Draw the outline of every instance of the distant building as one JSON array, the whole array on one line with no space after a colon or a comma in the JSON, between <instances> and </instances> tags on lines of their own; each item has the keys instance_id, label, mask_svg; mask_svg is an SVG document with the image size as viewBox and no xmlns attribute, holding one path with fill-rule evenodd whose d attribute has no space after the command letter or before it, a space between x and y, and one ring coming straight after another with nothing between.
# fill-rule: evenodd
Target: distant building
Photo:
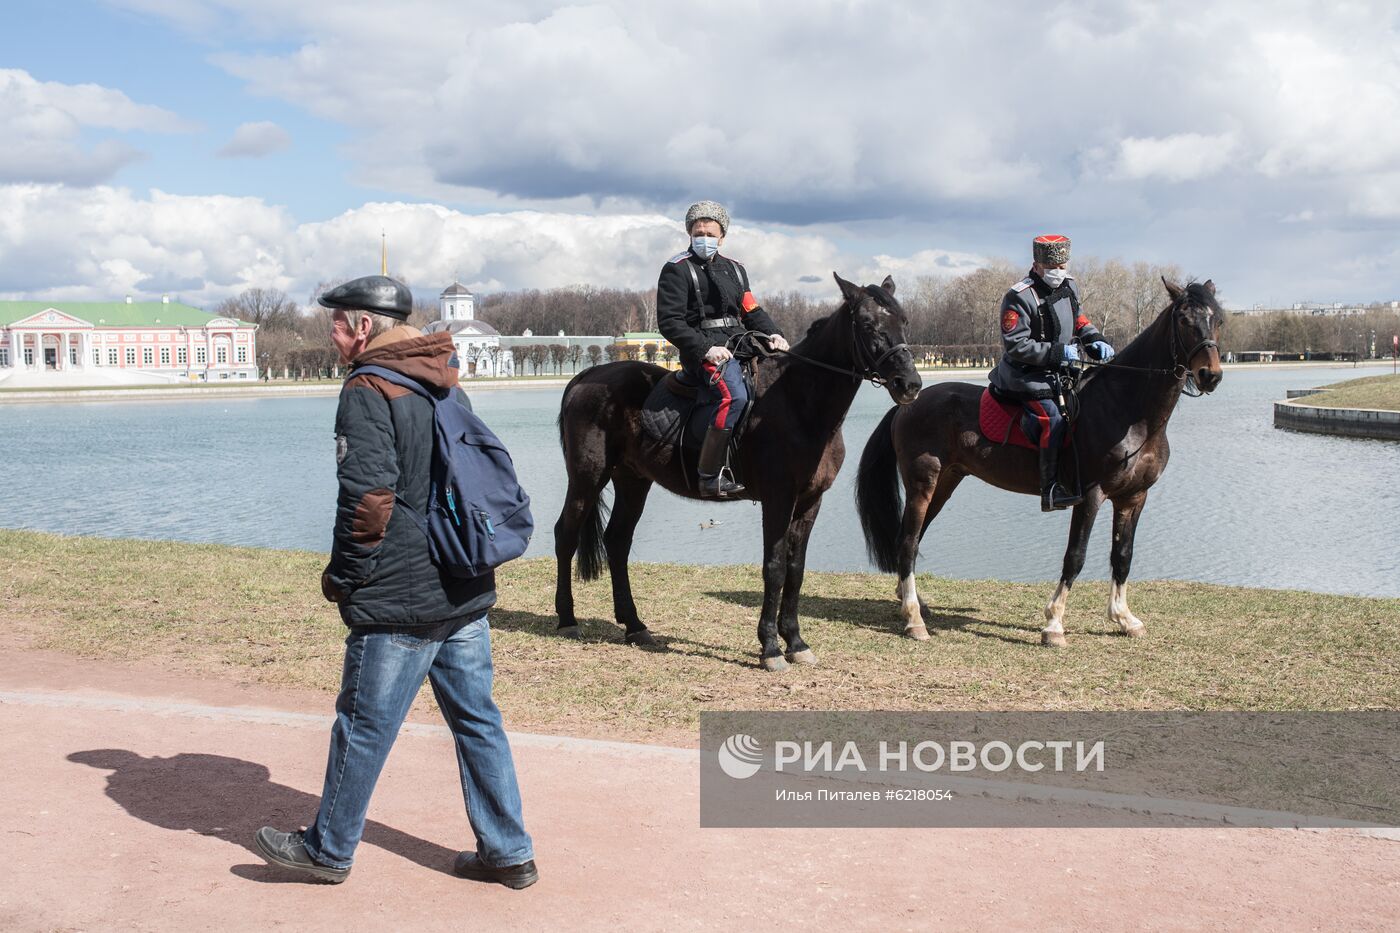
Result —
<instances>
[{"instance_id":1,"label":"distant building","mask_svg":"<svg viewBox=\"0 0 1400 933\"><path fill-rule=\"evenodd\" d=\"M439 295L440 320L429 325L428 332L446 331L451 334L458 354L460 375L464 378L506 376L515 375L514 357L508 348L503 348L499 332L487 322L475 318L475 296L461 283L455 281Z\"/></svg>"},{"instance_id":2,"label":"distant building","mask_svg":"<svg viewBox=\"0 0 1400 933\"><path fill-rule=\"evenodd\" d=\"M257 379L256 324L219 316L164 298L158 302L134 302L129 297L123 302L27 301L0 301L0 384L10 387L76 386L198 381L215 382Z\"/></svg>"}]
</instances>

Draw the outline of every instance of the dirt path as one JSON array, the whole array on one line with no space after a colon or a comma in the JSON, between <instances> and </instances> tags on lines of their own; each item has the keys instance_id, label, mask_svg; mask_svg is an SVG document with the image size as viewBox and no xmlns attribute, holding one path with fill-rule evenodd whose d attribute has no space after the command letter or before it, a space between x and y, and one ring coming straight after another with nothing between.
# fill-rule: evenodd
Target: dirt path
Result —
<instances>
[{"instance_id":1,"label":"dirt path","mask_svg":"<svg viewBox=\"0 0 1400 933\"><path fill-rule=\"evenodd\" d=\"M691 750L526 736L516 738L516 756L543 880L523 893L461 881L448 872L455 850L470 845L449 741L429 719L414 723L400 738L375 797L352 879L340 887L299 884L262 864L248 848L259 824L299 825L312 816L320 787L331 702L325 694L270 690L28 650L11 642L0 656L0 744L5 756L0 833L7 868L0 876L0 928L9 929L500 929L730 929L775 926L821 929L1038 928L1388 928L1400 911L1400 843L1349 834L1258 830L700 830L695 756Z\"/></svg>"}]
</instances>

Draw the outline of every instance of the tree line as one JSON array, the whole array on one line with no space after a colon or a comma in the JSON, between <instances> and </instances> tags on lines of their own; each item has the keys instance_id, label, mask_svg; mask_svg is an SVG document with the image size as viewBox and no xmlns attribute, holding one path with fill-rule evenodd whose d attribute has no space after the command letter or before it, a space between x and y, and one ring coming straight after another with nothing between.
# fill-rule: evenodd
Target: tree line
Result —
<instances>
[{"instance_id":1,"label":"tree line","mask_svg":"<svg viewBox=\"0 0 1400 933\"><path fill-rule=\"evenodd\" d=\"M578 286L545 290L530 289L480 296L476 313L503 334L518 335L528 330L542 339L539 344L515 348L516 372L555 372L621 359L673 362L675 349L663 340L640 347L614 343L600 347L572 348L546 342L555 334L609 336L655 329L655 289L635 290ZM920 362L932 364L991 365L1000 354L999 305L1008 287L1025 274L1025 269L1004 260L953 278L925 275L898 282L898 297L910 320L906 337ZM1221 336L1221 352L1263 350L1289 354L1329 354L1389 355L1391 334L1400 333L1400 314L1386 306L1373 306L1354 316L1326 316L1305 312L1228 315ZM309 378L334 372L339 361L328 340L330 312L315 303L315 295L337 283L320 283L304 308L278 289L251 288L219 304L214 312L258 324L257 343L260 367L282 377ZM1113 344L1121 348L1150 323L1167 303L1162 277L1181 283L1186 278L1178 266L1088 258L1075 260L1072 271L1080 287L1083 310ZM816 320L835 311L837 300L792 291L758 295L761 302L794 344ZM437 303L417 301L408 323L422 327L439 318Z\"/></svg>"}]
</instances>

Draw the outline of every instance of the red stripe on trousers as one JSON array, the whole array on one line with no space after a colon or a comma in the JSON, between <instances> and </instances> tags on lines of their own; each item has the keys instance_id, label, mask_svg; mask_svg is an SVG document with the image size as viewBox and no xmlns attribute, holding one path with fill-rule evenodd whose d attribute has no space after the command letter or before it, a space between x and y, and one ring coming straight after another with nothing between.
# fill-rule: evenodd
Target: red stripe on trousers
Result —
<instances>
[{"instance_id":1,"label":"red stripe on trousers","mask_svg":"<svg viewBox=\"0 0 1400 933\"><path fill-rule=\"evenodd\" d=\"M732 400L730 390L721 376L718 368L713 364L707 361L703 365L715 380L714 384L720 393L721 399L717 407L714 427L723 429Z\"/></svg>"},{"instance_id":2,"label":"red stripe on trousers","mask_svg":"<svg viewBox=\"0 0 1400 933\"><path fill-rule=\"evenodd\" d=\"M1036 410L1032 412L1040 423L1041 427L1038 439L1038 446L1043 449L1048 447L1050 443L1050 417L1039 400L1031 400Z\"/></svg>"}]
</instances>

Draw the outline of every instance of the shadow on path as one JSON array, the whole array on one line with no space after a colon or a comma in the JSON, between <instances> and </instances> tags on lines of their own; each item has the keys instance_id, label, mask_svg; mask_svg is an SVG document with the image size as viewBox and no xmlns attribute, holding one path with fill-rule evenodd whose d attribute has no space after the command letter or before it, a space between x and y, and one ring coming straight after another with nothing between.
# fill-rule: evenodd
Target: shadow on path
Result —
<instances>
[{"instance_id":1,"label":"shadow on path","mask_svg":"<svg viewBox=\"0 0 1400 933\"><path fill-rule=\"evenodd\" d=\"M267 824L287 831L315 818L320 797L271 781L267 766L228 756L182 753L167 757L146 757L124 749L96 749L71 753L67 760L112 772L107 779L106 794L132 816L164 829L192 832L236 844L255 854L253 837L258 828ZM363 840L430 869L450 875L456 851L371 820L367 822ZM260 858L256 866L232 866L231 873L250 880L273 882L296 880L285 871L264 865Z\"/></svg>"}]
</instances>

